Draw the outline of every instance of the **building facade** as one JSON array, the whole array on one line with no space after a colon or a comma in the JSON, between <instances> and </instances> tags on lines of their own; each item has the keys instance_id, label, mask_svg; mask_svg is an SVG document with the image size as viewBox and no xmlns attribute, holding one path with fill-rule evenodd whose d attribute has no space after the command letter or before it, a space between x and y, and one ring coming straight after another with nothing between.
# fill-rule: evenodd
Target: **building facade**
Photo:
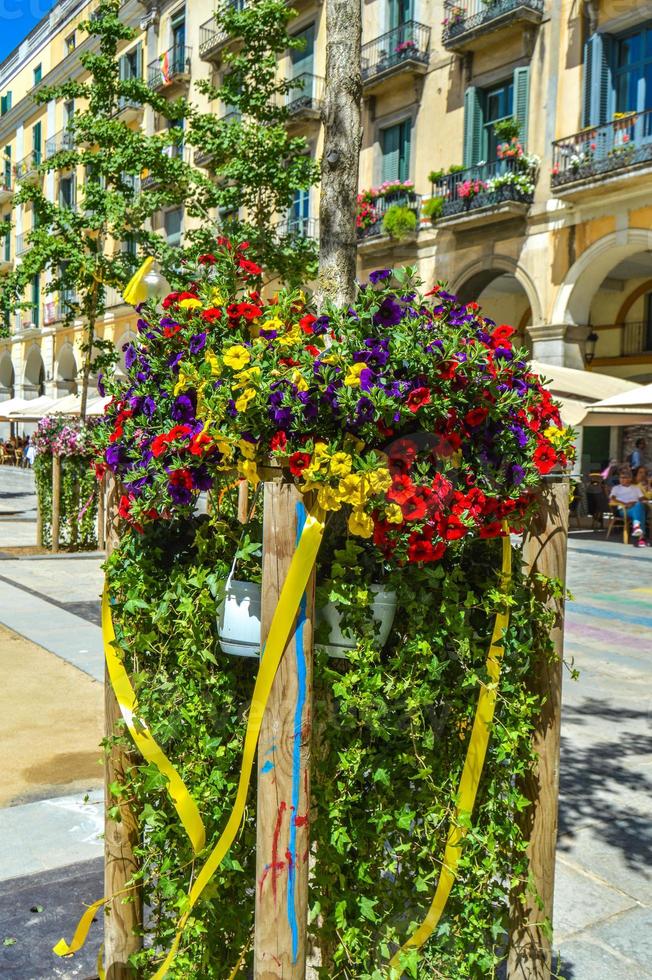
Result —
<instances>
[{"instance_id":1,"label":"building facade","mask_svg":"<svg viewBox=\"0 0 652 980\"><path fill-rule=\"evenodd\" d=\"M536 360L646 382L652 379L652 3L623 0L367 0L363 5L363 142L360 165L359 274L382 265L415 265L428 287L443 279L463 301L480 303L489 317L515 325ZM33 165L65 136L67 116L75 107L64 102L37 108L29 98L33 88L80 72L79 53L90 41L77 28L93 5L63 0L0 66L0 147L4 147L4 178L0 187L0 216L12 214L15 229L5 242L0 272L18 260L32 218L11 205L17 182L33 178ZM162 56L168 52L166 90L187 92L205 108L193 82L221 75L226 40L206 6L194 0L156 4L125 0L122 17L139 32L123 51L124 73L141 75L160 87ZM63 394L75 389L80 329L60 325L60 298L48 295L47 282L34 282L32 314L17 316L9 339L0 341L0 397ZM291 126L307 138L312 155L322 157L323 133L320 117L326 49L326 8L317 0L296 0L292 31L304 39L304 47L282 59L279 70L304 84L288 97ZM317 235L319 190L298 193L284 221L305 235ZM107 310L102 330L120 346L133 334L133 316L116 295ZM617 452L616 433L597 429L585 432L584 451L592 464ZM160 231L173 243L184 234L184 214L174 209L160 216ZM157 122L150 111L124 107L125 124L153 131ZM52 199L75 201L75 175L67 184L48 174ZM213 105L210 110L227 115L229 106Z\"/></svg>"}]
</instances>

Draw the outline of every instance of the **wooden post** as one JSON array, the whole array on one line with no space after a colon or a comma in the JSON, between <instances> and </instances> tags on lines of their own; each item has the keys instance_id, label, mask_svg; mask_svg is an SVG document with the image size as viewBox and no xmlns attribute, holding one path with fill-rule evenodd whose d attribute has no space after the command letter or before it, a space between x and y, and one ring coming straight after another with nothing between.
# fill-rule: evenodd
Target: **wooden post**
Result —
<instances>
[{"instance_id":1,"label":"wooden post","mask_svg":"<svg viewBox=\"0 0 652 980\"><path fill-rule=\"evenodd\" d=\"M552 965L552 926L558 814L564 603L563 598L555 602L556 621L550 635L557 656L551 661L542 653L532 670L530 690L544 701L533 740L538 760L534 769L522 782L521 790L530 803L523 816L522 829L528 840L529 883L522 883L513 896L508 975L509 980L550 980ZM561 480L548 486L542 494L542 509L524 538L524 560L535 594L542 592L534 576L538 573L565 582L569 509L569 481Z\"/></svg>"},{"instance_id":2,"label":"wooden post","mask_svg":"<svg viewBox=\"0 0 652 980\"><path fill-rule=\"evenodd\" d=\"M105 514L106 494L106 476L103 476L99 482L98 487L97 529L98 550L103 550L106 545L106 518Z\"/></svg>"},{"instance_id":3,"label":"wooden post","mask_svg":"<svg viewBox=\"0 0 652 980\"><path fill-rule=\"evenodd\" d=\"M249 503L248 482L245 480L240 480L238 487L238 520L241 524L245 524L248 522L249 512Z\"/></svg>"},{"instance_id":4,"label":"wooden post","mask_svg":"<svg viewBox=\"0 0 652 980\"><path fill-rule=\"evenodd\" d=\"M105 756L105 840L104 895L109 896L116 895L115 900L107 903L104 925L104 957L106 980L133 980L137 974L128 964L128 957L141 948L142 938L138 933L142 930L143 914L142 890L136 886L126 891L125 886L139 866L133 853L139 839L139 830L135 816L128 803L115 800L110 791L111 783L124 781L125 774L136 760L119 746L112 746ZM107 476L106 518L106 548L108 557L118 543L118 515L119 487L113 476ZM114 737L121 714L106 669L105 671L105 737L110 740ZM109 808L119 804L120 819L116 820L109 816Z\"/></svg>"},{"instance_id":5,"label":"wooden post","mask_svg":"<svg viewBox=\"0 0 652 980\"><path fill-rule=\"evenodd\" d=\"M57 454L53 454L52 461L52 492L51 523L51 551L56 554L59 550L60 524L61 492L61 457Z\"/></svg>"},{"instance_id":6,"label":"wooden post","mask_svg":"<svg viewBox=\"0 0 652 980\"><path fill-rule=\"evenodd\" d=\"M296 622L278 670L262 724L258 758L257 864L254 980L304 980L306 973L306 949L309 855L310 746L312 707L312 648L314 605L314 572L302 602ZM298 490L291 484L266 483L264 489L262 612L261 624L263 646L296 543L305 512Z\"/></svg>"},{"instance_id":7,"label":"wooden post","mask_svg":"<svg viewBox=\"0 0 652 980\"><path fill-rule=\"evenodd\" d=\"M37 547L43 547L43 517L41 501L37 491L37 507L36 530L36 543Z\"/></svg>"}]
</instances>

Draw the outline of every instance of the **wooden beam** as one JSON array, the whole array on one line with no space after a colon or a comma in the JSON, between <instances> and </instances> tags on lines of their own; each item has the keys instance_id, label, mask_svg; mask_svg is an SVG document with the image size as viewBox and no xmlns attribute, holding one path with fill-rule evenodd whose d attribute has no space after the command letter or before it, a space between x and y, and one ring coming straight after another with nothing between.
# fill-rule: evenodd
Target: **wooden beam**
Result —
<instances>
[{"instance_id":1,"label":"wooden beam","mask_svg":"<svg viewBox=\"0 0 652 980\"><path fill-rule=\"evenodd\" d=\"M127 884L139 866L133 852L139 841L139 829L135 815L127 802L113 797L109 787L115 782L124 783L125 776L136 760L135 754L113 745L105 755L105 840L104 895L117 897L107 904L104 925L104 961L107 980L134 980L136 973L128 963L129 956L141 949L142 939L138 933L142 930L143 914L142 890L136 886L126 890ZM113 475L107 475L106 521L106 548L108 557L117 545L119 539L118 530L119 487ZM110 740L125 727L118 725L122 716L109 679L108 670L105 670L105 737ZM119 805L119 819L113 819L108 811L115 805Z\"/></svg>"},{"instance_id":2,"label":"wooden beam","mask_svg":"<svg viewBox=\"0 0 652 980\"><path fill-rule=\"evenodd\" d=\"M106 476L103 476L98 483L98 496L97 519L97 532L98 550L104 550L106 543Z\"/></svg>"},{"instance_id":3,"label":"wooden beam","mask_svg":"<svg viewBox=\"0 0 652 980\"><path fill-rule=\"evenodd\" d=\"M276 676L261 728L258 759L257 862L254 975L257 980L304 980L306 973L306 951L309 857L310 748L312 707L312 648L314 605L314 577L313 573ZM305 515L301 497L293 485L266 482L264 493L262 616L262 640L264 644Z\"/></svg>"},{"instance_id":4,"label":"wooden beam","mask_svg":"<svg viewBox=\"0 0 652 980\"><path fill-rule=\"evenodd\" d=\"M55 453L52 458L52 493L51 516L51 551L56 554L59 550L60 524L61 492L61 459L59 455Z\"/></svg>"},{"instance_id":5,"label":"wooden beam","mask_svg":"<svg viewBox=\"0 0 652 980\"><path fill-rule=\"evenodd\" d=\"M544 700L533 740L537 761L534 769L523 781L520 788L530 804L523 816L522 829L528 840L529 882L522 884L513 895L510 946L508 961L508 980L550 980L552 968L552 926L558 815L564 605L563 598L554 603L556 621L550 635L555 651L555 659L549 659L544 648L533 667L529 686L532 693ZM524 539L524 562L535 594L543 595L542 587L535 577L538 573L565 583L569 509L569 481L565 480L549 485L541 496L542 507Z\"/></svg>"}]
</instances>

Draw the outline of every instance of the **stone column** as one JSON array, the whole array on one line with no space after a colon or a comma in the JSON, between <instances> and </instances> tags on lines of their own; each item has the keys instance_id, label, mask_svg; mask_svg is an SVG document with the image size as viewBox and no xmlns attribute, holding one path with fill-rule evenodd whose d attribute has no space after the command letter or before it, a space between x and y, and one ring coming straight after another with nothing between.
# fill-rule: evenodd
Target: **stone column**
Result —
<instances>
[{"instance_id":1,"label":"stone column","mask_svg":"<svg viewBox=\"0 0 652 980\"><path fill-rule=\"evenodd\" d=\"M532 343L532 359L556 366L561 366L584 370L586 366L585 359L585 342L591 330L590 326L570 324L554 324L533 326L526 328Z\"/></svg>"}]
</instances>

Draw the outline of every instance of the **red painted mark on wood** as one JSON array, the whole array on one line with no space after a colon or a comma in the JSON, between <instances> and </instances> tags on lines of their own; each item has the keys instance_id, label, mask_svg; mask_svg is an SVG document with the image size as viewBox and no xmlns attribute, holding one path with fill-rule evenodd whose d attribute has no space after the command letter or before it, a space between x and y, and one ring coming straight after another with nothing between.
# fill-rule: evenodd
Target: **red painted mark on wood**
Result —
<instances>
[{"instance_id":1,"label":"red painted mark on wood","mask_svg":"<svg viewBox=\"0 0 652 980\"><path fill-rule=\"evenodd\" d=\"M308 825L308 821L309 819L307 815L301 816L298 815L294 817L294 825L297 827L303 827Z\"/></svg>"},{"instance_id":2,"label":"red painted mark on wood","mask_svg":"<svg viewBox=\"0 0 652 980\"><path fill-rule=\"evenodd\" d=\"M272 886L275 903L277 896L277 890L276 883L279 866L282 871L284 863L278 861L278 850L280 834L283 820L283 815L288 807L284 800L280 802L273 834L272 849L272 859L271 863L272 873Z\"/></svg>"},{"instance_id":3,"label":"red painted mark on wood","mask_svg":"<svg viewBox=\"0 0 652 980\"><path fill-rule=\"evenodd\" d=\"M285 861L281 861L274 864L269 864L265 866L262 877L259 882L259 890L260 896L262 899L263 888L269 873L272 872L272 880L274 884L277 877L285 868Z\"/></svg>"}]
</instances>

